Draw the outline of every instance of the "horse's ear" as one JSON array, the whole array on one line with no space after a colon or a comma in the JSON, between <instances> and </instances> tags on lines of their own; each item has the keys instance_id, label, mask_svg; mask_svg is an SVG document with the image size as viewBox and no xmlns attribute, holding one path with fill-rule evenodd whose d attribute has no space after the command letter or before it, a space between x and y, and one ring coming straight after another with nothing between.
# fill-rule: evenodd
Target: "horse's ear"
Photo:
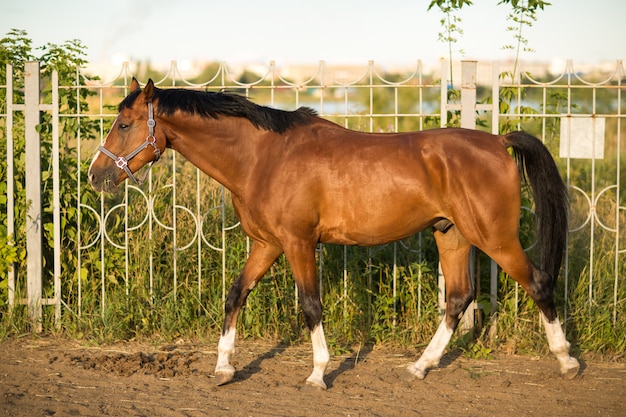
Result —
<instances>
[{"instance_id":1,"label":"horse's ear","mask_svg":"<svg viewBox=\"0 0 626 417\"><path fill-rule=\"evenodd\" d=\"M140 87L139 83L135 77L133 77L130 87L130 92L133 92L140 89Z\"/></svg>"},{"instance_id":2,"label":"horse's ear","mask_svg":"<svg viewBox=\"0 0 626 417\"><path fill-rule=\"evenodd\" d=\"M143 92L145 99L146 102L152 101L153 96L155 87L152 79L149 79L149 80L144 89Z\"/></svg>"}]
</instances>

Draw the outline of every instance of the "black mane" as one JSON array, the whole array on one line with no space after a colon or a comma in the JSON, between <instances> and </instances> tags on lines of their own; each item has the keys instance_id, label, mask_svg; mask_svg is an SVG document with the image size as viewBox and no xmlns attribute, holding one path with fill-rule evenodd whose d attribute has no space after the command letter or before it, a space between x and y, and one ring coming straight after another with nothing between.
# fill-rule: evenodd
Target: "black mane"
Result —
<instances>
[{"instance_id":1,"label":"black mane","mask_svg":"<svg viewBox=\"0 0 626 417\"><path fill-rule=\"evenodd\" d=\"M154 89L154 98L158 100L157 112L161 114L170 115L179 110L191 114L197 114L204 117L210 117L218 119L220 115L246 118L257 128L282 133L295 125L306 124L317 114L312 108L302 107L294 111L285 111L255 104L244 97L233 93L219 93L180 89ZM131 107L139 94L141 90L136 90L125 98L119 105L119 111Z\"/></svg>"}]
</instances>

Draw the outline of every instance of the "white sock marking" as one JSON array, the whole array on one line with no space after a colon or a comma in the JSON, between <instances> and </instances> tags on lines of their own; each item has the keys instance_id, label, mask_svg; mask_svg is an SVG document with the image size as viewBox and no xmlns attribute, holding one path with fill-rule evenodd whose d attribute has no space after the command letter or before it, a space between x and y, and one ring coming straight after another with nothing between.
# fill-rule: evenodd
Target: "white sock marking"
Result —
<instances>
[{"instance_id":1,"label":"white sock marking","mask_svg":"<svg viewBox=\"0 0 626 417\"><path fill-rule=\"evenodd\" d=\"M445 317L440 324L435 334L421 357L413 364L408 367L408 371L415 375L420 379L423 379L429 369L437 366L449 342L454 331L448 327Z\"/></svg>"},{"instance_id":2,"label":"white sock marking","mask_svg":"<svg viewBox=\"0 0 626 417\"><path fill-rule=\"evenodd\" d=\"M235 352L235 342L236 330L234 327L228 329L225 333L221 335L218 345L218 355L215 373L234 373L234 368L230 363L230 359L231 355Z\"/></svg>"},{"instance_id":3,"label":"white sock marking","mask_svg":"<svg viewBox=\"0 0 626 417\"><path fill-rule=\"evenodd\" d=\"M311 337L313 352L313 358L314 368L311 374L307 379L308 382L326 389L326 385L323 380L324 374L330 360L330 358L326 343L325 337L322 324L320 323L311 331Z\"/></svg>"},{"instance_id":4,"label":"white sock marking","mask_svg":"<svg viewBox=\"0 0 626 417\"><path fill-rule=\"evenodd\" d=\"M556 356L560 364L560 370L562 374L566 374L571 378L577 374L579 368L579 364L577 360L569 355L570 344L566 339L560 323L558 317L550 323L543 313L540 313L545 327L550 351Z\"/></svg>"}]
</instances>

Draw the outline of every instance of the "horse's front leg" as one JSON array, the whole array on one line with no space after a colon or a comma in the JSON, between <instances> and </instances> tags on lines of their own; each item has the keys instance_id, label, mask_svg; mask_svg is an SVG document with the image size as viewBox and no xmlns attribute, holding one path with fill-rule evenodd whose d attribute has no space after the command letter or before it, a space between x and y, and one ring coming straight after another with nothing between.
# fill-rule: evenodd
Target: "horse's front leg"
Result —
<instances>
[{"instance_id":1,"label":"horse's front leg","mask_svg":"<svg viewBox=\"0 0 626 417\"><path fill-rule=\"evenodd\" d=\"M222 385L227 383L234 378L235 369L230 363L230 359L235 350L236 325L239 313L242 307L245 303L247 297L267 271L272 264L282 252L281 249L262 243L254 241L252 247L249 257L240 275L230 288L225 305L225 315L223 328L218 347L218 355L215 372L216 381L217 385Z\"/></svg>"},{"instance_id":2,"label":"horse's front leg","mask_svg":"<svg viewBox=\"0 0 626 417\"><path fill-rule=\"evenodd\" d=\"M326 343L323 327L321 320L321 303L318 295L316 298L319 303L319 318L316 318L316 316L305 313L305 317L311 317L311 319L307 318L307 325L311 331L311 337L313 352L313 370L309 377L305 380L307 384L323 389L328 388L324 381L324 375L330 360L328 349ZM312 326L309 322L317 320L316 324ZM318 310L316 306L314 310Z\"/></svg>"},{"instance_id":3,"label":"horse's front leg","mask_svg":"<svg viewBox=\"0 0 626 417\"><path fill-rule=\"evenodd\" d=\"M323 389L327 388L323 378L330 359L322 324L322 306L317 279L315 259L315 242L298 242L285 246L285 253L293 271L299 294L306 324L310 331L313 351L313 371L306 380L306 384Z\"/></svg>"}]
</instances>

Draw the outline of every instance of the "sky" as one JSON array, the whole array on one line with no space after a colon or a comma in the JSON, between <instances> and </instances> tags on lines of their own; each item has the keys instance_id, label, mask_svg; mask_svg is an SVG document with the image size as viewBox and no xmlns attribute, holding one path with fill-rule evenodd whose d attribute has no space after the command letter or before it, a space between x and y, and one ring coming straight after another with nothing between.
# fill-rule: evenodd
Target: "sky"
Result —
<instances>
[{"instance_id":1,"label":"sky","mask_svg":"<svg viewBox=\"0 0 626 417\"><path fill-rule=\"evenodd\" d=\"M59 44L78 38L86 48L88 61L93 65L119 65L124 61L148 61L155 65L167 65L171 62L218 61L233 64L275 62L279 65L318 63L322 59L329 65L366 64L370 59L381 65L410 65L420 61L433 63L447 56L447 44L438 41L443 15L438 9L427 10L430 0L253 0L210 1L206 0L80 0L2 0L0 6L0 38L12 29L26 30L35 47L50 43ZM576 63L595 63L626 58L626 32L623 28L626 17L626 0L553 0L551 5L537 12L537 20L524 34L534 52L522 52L521 59L532 61L547 61L571 59ZM475 0L457 13L463 33L454 45L454 59L503 60L513 58L515 53L502 47L516 42L508 30L510 5L498 5L499 0Z\"/></svg>"}]
</instances>

